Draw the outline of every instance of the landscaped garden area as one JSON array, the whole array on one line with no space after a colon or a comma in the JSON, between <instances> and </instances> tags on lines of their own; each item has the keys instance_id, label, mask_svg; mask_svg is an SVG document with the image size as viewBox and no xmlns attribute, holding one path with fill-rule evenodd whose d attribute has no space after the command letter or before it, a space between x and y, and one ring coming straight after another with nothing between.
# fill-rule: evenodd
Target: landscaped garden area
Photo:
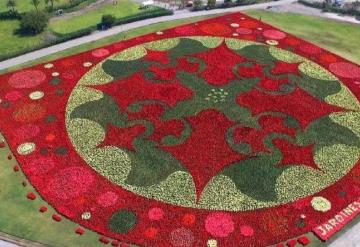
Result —
<instances>
[{"instance_id":1,"label":"landscaped garden area","mask_svg":"<svg viewBox=\"0 0 360 247\"><path fill-rule=\"evenodd\" d=\"M297 244L318 246L319 242L310 231L325 241L360 212L360 131L359 119L360 115L360 66L286 32L291 32L358 62L359 54L348 52L352 44L345 42L341 47L328 41L340 39L330 28L323 30L325 22L289 14L273 14L252 10L251 15L283 28L285 32L243 14L232 14L178 26L190 20L159 24L131 31L124 37L137 37L119 42L120 35L93 44L75 48L65 54L71 54L104 44L110 44L77 55L43 63L39 65L0 76L0 128L7 142L0 145L4 167L1 173L5 188L0 193L5 208L15 203L7 215L0 214L0 230L24 238L56 246L96 246L101 242L118 246L124 242L144 246L265 246L282 242L290 246ZM348 32L354 28L350 25L326 21L327 25ZM37 232L32 229L34 219L40 228Z\"/></svg>"},{"instance_id":2,"label":"landscaped garden area","mask_svg":"<svg viewBox=\"0 0 360 247\"><path fill-rule=\"evenodd\" d=\"M2 40L0 47L0 61L21 54L92 33L93 31L106 29L112 26L153 17L172 14L172 12L159 7L153 7L145 9L139 9L139 4L133 1L129 0L114 1L104 1L100 6L85 8L96 2L93 0L63 0L59 1L53 0L45 4L46 0L23 1L13 0L3 1L0 7L0 33ZM110 18L110 21L105 22L104 17ZM66 13L58 15L59 10ZM65 16L68 11L70 16ZM3 5L6 1L9 5Z\"/></svg>"}]
</instances>

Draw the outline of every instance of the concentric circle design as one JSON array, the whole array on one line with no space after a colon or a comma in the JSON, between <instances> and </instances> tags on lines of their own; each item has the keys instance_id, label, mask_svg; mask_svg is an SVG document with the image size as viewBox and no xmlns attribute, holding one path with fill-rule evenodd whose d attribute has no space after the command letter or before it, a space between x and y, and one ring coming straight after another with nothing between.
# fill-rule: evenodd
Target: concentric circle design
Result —
<instances>
[{"instance_id":1,"label":"concentric circle design","mask_svg":"<svg viewBox=\"0 0 360 247\"><path fill-rule=\"evenodd\" d=\"M70 137L79 154L97 171L111 181L137 194L174 204L188 207L237 211L280 205L317 192L336 181L352 168L357 160L357 152L353 153L342 166L334 165L330 153L337 154L340 146L347 155L354 147L348 145L333 146L333 141L319 144L313 136L317 131L316 126L330 132L335 126L332 119L343 115L343 122L335 122L345 128L352 114L346 114L342 98L319 95L311 87L322 90L321 83L330 83L339 88L328 94L343 94L356 105L357 99L348 91L342 92L343 84L329 72L307 59L282 49L265 46L259 43L228 38L224 40L206 36L194 36L187 38L167 39L143 44L126 49L103 61L83 76L68 101L67 122ZM262 172L246 168L262 163L271 164L267 169L265 164L261 165ZM295 102L291 109L287 109L288 102L283 102L284 97ZM257 182L268 174L274 174L261 185ZM204 151L209 141L214 143L210 153ZM267 36L280 36L282 32L270 31ZM309 105L318 105L319 111L310 111ZM298 177L302 177L302 183L288 183ZM253 57L253 54L263 54L267 52L269 57ZM184 47L194 47L194 50L183 51ZM112 169L103 168L104 160ZM353 132L348 138L359 139ZM262 156L255 162L254 156ZM254 182L244 183L248 178ZM258 106L266 101L267 106ZM114 176L113 169L119 170Z\"/></svg>"},{"instance_id":2,"label":"concentric circle design","mask_svg":"<svg viewBox=\"0 0 360 247\"><path fill-rule=\"evenodd\" d=\"M28 69L0 76L0 128L23 171L40 196L61 215L106 237L141 246L265 246L297 237L325 222L359 198L360 194L360 140L359 67L318 47L242 14L232 14L147 35Z\"/></svg>"}]
</instances>

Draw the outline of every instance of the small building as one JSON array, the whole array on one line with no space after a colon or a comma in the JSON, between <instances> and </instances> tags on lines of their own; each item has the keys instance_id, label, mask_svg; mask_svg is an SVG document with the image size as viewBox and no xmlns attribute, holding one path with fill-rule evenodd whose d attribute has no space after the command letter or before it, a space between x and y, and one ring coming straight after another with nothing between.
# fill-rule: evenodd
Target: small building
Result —
<instances>
[{"instance_id":1,"label":"small building","mask_svg":"<svg viewBox=\"0 0 360 247\"><path fill-rule=\"evenodd\" d=\"M147 8L153 5L154 5L154 1L152 0L147 0L149 1L145 1L141 3L140 8L142 9Z\"/></svg>"}]
</instances>

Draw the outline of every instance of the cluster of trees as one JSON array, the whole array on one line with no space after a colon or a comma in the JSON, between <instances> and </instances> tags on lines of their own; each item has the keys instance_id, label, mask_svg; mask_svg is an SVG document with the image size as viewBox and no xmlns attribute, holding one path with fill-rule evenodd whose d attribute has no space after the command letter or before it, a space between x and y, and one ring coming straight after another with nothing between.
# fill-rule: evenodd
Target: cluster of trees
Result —
<instances>
[{"instance_id":1,"label":"cluster of trees","mask_svg":"<svg viewBox=\"0 0 360 247\"><path fill-rule=\"evenodd\" d=\"M19 31L23 34L29 34L34 35L43 32L48 24L49 18L48 14L46 12L39 10L40 0L29 0L36 10L28 12L21 14L16 10L17 4L16 0L7 0L7 6L9 10L10 15L16 16L20 16L20 29ZM47 7L52 10L54 7L54 3L59 0L44 0Z\"/></svg>"},{"instance_id":2,"label":"cluster of trees","mask_svg":"<svg viewBox=\"0 0 360 247\"><path fill-rule=\"evenodd\" d=\"M16 8L17 4L16 0L7 0L7 6L11 12L16 12ZM45 3L48 8L52 10L54 7L55 2L57 2L60 0L44 0ZM39 11L38 7L41 1L39 0L30 0L32 4L37 12ZM70 2L73 0L69 0Z\"/></svg>"}]
</instances>

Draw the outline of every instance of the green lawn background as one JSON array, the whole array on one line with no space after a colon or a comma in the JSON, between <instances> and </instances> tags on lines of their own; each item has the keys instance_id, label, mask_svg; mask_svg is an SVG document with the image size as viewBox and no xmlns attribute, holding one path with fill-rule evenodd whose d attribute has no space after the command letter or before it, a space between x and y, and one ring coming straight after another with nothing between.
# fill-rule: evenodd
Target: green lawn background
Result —
<instances>
[{"instance_id":1,"label":"green lawn background","mask_svg":"<svg viewBox=\"0 0 360 247\"><path fill-rule=\"evenodd\" d=\"M60 34L65 34L74 32L84 28L96 25L101 22L102 15L112 15L116 17L116 18L120 18L131 15L136 14L143 10L139 10L139 5L131 0L119 0L117 5L107 4L95 10L67 19L51 22L49 27L51 31Z\"/></svg>"}]
</instances>

